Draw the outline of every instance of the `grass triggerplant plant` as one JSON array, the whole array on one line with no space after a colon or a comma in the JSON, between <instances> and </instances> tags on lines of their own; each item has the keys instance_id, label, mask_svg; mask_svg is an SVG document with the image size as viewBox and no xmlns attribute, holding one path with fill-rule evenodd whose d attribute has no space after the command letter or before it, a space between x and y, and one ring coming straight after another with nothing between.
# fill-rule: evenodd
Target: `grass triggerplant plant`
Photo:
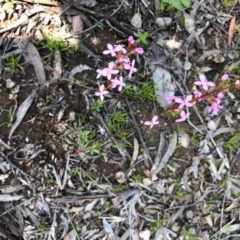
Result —
<instances>
[{"instance_id":1,"label":"grass triggerplant plant","mask_svg":"<svg viewBox=\"0 0 240 240\"><path fill-rule=\"evenodd\" d=\"M207 104L208 114L217 115L221 109L223 109L222 99L224 99L226 91L231 89L240 87L240 80L233 82L228 82L229 76L225 72L221 77L217 84L207 79L204 74L200 74L198 80L194 82L192 93L191 93L183 98L176 96L164 96L169 104L169 105L161 114L153 116L151 120L144 122L144 125L150 126L150 129L159 124L159 115L166 113L170 113L174 116L178 115L179 117L174 121L178 123L188 120L190 116L189 108L200 102ZM137 47L137 43L131 35L128 39L128 46L126 47L121 44L115 45L107 44L108 49L102 52L106 55L110 54L111 56L116 58L116 60L109 63L107 68L101 69L97 69L97 77L98 91L94 93L103 101L105 96L109 94L111 89L117 89L120 93L126 85L125 80L127 79L131 79L133 74L137 72L137 68L135 66L135 59L130 59L130 56L137 54L144 54L143 48Z\"/></svg>"},{"instance_id":2,"label":"grass triggerplant plant","mask_svg":"<svg viewBox=\"0 0 240 240\"><path fill-rule=\"evenodd\" d=\"M97 69L97 79L108 79L105 85L98 80L98 84L99 90L94 94L102 100L104 99L104 96L108 94L110 89L117 89L120 93L125 86L125 81L127 78L131 79L133 74L138 71L135 65L135 59L130 59L130 56L134 54L143 54L143 49L136 46L136 42L131 35L128 39L128 44L127 48L121 44L115 45L107 44L108 49L102 53L106 55L110 54L111 56L116 58L116 60L109 63L107 68L101 69ZM127 72L127 77L126 75Z\"/></svg>"}]
</instances>

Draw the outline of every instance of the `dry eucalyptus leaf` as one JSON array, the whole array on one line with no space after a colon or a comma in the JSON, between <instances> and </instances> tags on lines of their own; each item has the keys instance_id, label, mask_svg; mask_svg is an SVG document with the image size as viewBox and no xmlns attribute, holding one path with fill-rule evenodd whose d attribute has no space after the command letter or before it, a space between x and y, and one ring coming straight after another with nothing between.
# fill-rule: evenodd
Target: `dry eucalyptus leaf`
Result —
<instances>
[{"instance_id":1,"label":"dry eucalyptus leaf","mask_svg":"<svg viewBox=\"0 0 240 240\"><path fill-rule=\"evenodd\" d=\"M133 141L134 151L133 152L131 161L130 166L134 166L133 165L135 162L138 156L139 152L139 146L138 141L134 136Z\"/></svg>"},{"instance_id":2,"label":"dry eucalyptus leaf","mask_svg":"<svg viewBox=\"0 0 240 240\"><path fill-rule=\"evenodd\" d=\"M92 68L88 67L90 66L80 64L80 65L74 67L71 71L69 75L69 88L71 89L74 82L74 75L78 73L82 73L80 72L87 70L92 70Z\"/></svg>"},{"instance_id":3,"label":"dry eucalyptus leaf","mask_svg":"<svg viewBox=\"0 0 240 240\"><path fill-rule=\"evenodd\" d=\"M4 194L0 194L0 202L4 202L17 201L23 198L25 197L22 195L16 195Z\"/></svg>"},{"instance_id":4,"label":"dry eucalyptus leaf","mask_svg":"<svg viewBox=\"0 0 240 240\"><path fill-rule=\"evenodd\" d=\"M22 103L19 107L16 114L16 119L10 131L9 136L9 138L10 140L12 135L16 129L20 124L26 114L32 103L36 95L36 89L33 89L31 93Z\"/></svg>"},{"instance_id":5,"label":"dry eucalyptus leaf","mask_svg":"<svg viewBox=\"0 0 240 240\"><path fill-rule=\"evenodd\" d=\"M59 50L57 49L56 48L54 55L55 55L54 58L54 66L53 79L59 79L61 77L62 73L62 63L61 54Z\"/></svg>"},{"instance_id":6,"label":"dry eucalyptus leaf","mask_svg":"<svg viewBox=\"0 0 240 240\"><path fill-rule=\"evenodd\" d=\"M168 147L166 152L163 157L162 157L160 162L157 166L155 165L152 166L151 172L153 177L157 175L165 166L174 152L176 148L177 144L177 132L173 132L172 138L170 139Z\"/></svg>"},{"instance_id":7,"label":"dry eucalyptus leaf","mask_svg":"<svg viewBox=\"0 0 240 240\"><path fill-rule=\"evenodd\" d=\"M22 43L20 43L21 48L25 49L24 50L23 54L26 61L33 65L38 81L39 85L44 85L46 82L46 77L43 64L42 59L40 56L38 51L34 45L30 42L26 40L22 40Z\"/></svg>"}]
</instances>

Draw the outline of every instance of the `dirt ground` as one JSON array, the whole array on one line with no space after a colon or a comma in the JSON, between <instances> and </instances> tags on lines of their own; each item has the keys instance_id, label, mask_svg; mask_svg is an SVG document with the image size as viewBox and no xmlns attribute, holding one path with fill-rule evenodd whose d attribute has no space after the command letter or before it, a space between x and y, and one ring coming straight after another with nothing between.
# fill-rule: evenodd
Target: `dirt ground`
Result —
<instances>
[{"instance_id":1,"label":"dirt ground","mask_svg":"<svg viewBox=\"0 0 240 240\"><path fill-rule=\"evenodd\" d=\"M164 73L170 73L176 96L186 96L194 90L193 85L202 73L217 85L223 73L228 73L230 85L239 79L239 1L191 1L190 6L180 11L166 2L163 9L159 9L161 1L105 1L101 0L61 1L40 0L37 4L33 0L21 1L9 1L1 0L0 5L0 199L0 239L20 239L114 239L153 240L240 239L239 196L240 192L239 171L239 118L239 88L227 89L223 101L224 108L216 115L207 113L206 100L189 109L191 120L176 124L176 114L170 114L157 99L153 76L156 69L164 69ZM129 36L133 36L144 50L144 55L135 55L137 71L132 79L126 78L125 90L121 92L113 90L101 102L95 94L98 86L96 69L104 69L113 58L103 53L109 44L127 44ZM143 123L154 116L158 116L159 124L150 129ZM147 33L146 41L140 41L142 33ZM230 30L236 16L233 37ZM159 81L165 80L165 74Z\"/></svg>"}]
</instances>

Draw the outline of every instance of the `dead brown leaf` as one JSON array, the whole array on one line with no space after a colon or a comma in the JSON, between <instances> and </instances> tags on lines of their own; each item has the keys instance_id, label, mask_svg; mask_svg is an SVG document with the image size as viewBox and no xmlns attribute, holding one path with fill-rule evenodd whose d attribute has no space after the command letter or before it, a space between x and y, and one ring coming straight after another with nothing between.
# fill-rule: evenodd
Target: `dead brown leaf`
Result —
<instances>
[{"instance_id":1,"label":"dead brown leaf","mask_svg":"<svg viewBox=\"0 0 240 240\"><path fill-rule=\"evenodd\" d=\"M230 23L228 33L228 46L231 47L232 41L234 30L235 25L236 21L236 16L233 16Z\"/></svg>"}]
</instances>

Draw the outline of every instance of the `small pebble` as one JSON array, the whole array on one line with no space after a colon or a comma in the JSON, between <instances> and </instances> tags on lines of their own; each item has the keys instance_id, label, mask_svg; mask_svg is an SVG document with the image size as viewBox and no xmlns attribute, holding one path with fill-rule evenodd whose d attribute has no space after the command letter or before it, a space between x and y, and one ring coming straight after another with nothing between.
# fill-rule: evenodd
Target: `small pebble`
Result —
<instances>
[{"instance_id":1,"label":"small pebble","mask_svg":"<svg viewBox=\"0 0 240 240\"><path fill-rule=\"evenodd\" d=\"M168 17L160 17L156 19L155 22L155 23L158 27L163 28L169 26L172 22L172 18Z\"/></svg>"},{"instance_id":2,"label":"small pebble","mask_svg":"<svg viewBox=\"0 0 240 240\"><path fill-rule=\"evenodd\" d=\"M151 235L151 234L150 230L146 229L146 230L139 232L139 236L141 240L149 240Z\"/></svg>"},{"instance_id":3,"label":"small pebble","mask_svg":"<svg viewBox=\"0 0 240 240\"><path fill-rule=\"evenodd\" d=\"M185 148L189 148L188 147L190 143L190 138L188 134L184 132L183 132L179 134L179 139L178 140L180 145Z\"/></svg>"},{"instance_id":4,"label":"small pebble","mask_svg":"<svg viewBox=\"0 0 240 240\"><path fill-rule=\"evenodd\" d=\"M149 186L153 183L152 180L148 178L144 178L143 181L143 185L145 186Z\"/></svg>"},{"instance_id":5,"label":"small pebble","mask_svg":"<svg viewBox=\"0 0 240 240\"><path fill-rule=\"evenodd\" d=\"M20 89L20 86L18 85L12 89L11 92L11 93L15 95L19 93Z\"/></svg>"},{"instance_id":6,"label":"small pebble","mask_svg":"<svg viewBox=\"0 0 240 240\"><path fill-rule=\"evenodd\" d=\"M212 120L210 120L207 124L208 129L211 130L216 130L216 126L217 127L214 121Z\"/></svg>"},{"instance_id":7,"label":"small pebble","mask_svg":"<svg viewBox=\"0 0 240 240\"><path fill-rule=\"evenodd\" d=\"M133 17L132 16L131 24L132 26L138 29L142 27L142 17L140 13L135 13Z\"/></svg>"},{"instance_id":8,"label":"small pebble","mask_svg":"<svg viewBox=\"0 0 240 240\"><path fill-rule=\"evenodd\" d=\"M185 22L184 21L186 31L190 34L194 32L195 30L195 22L193 18L189 15L188 14L184 14Z\"/></svg>"},{"instance_id":9,"label":"small pebble","mask_svg":"<svg viewBox=\"0 0 240 240\"><path fill-rule=\"evenodd\" d=\"M191 69L192 65L192 63L188 61L185 62L183 67L185 71L189 71Z\"/></svg>"},{"instance_id":10,"label":"small pebble","mask_svg":"<svg viewBox=\"0 0 240 240\"><path fill-rule=\"evenodd\" d=\"M116 173L115 176L116 181L121 184L122 182L123 184L126 180L126 178L124 172L120 171Z\"/></svg>"},{"instance_id":11,"label":"small pebble","mask_svg":"<svg viewBox=\"0 0 240 240\"><path fill-rule=\"evenodd\" d=\"M16 84L17 83L11 80L12 79L7 79L6 82L6 88L10 89L14 87Z\"/></svg>"},{"instance_id":12,"label":"small pebble","mask_svg":"<svg viewBox=\"0 0 240 240\"><path fill-rule=\"evenodd\" d=\"M0 21L1 21L5 20L6 16L6 12L2 9L0 9Z\"/></svg>"}]
</instances>

